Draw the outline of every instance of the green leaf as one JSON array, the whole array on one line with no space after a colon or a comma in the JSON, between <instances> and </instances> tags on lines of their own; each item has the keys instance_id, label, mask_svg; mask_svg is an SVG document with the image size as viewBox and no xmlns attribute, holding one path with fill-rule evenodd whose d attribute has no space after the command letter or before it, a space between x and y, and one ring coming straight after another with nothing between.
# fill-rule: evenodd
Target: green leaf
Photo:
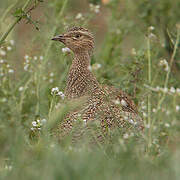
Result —
<instances>
[{"instance_id":1,"label":"green leaf","mask_svg":"<svg viewBox=\"0 0 180 180\"><path fill-rule=\"evenodd\" d=\"M23 13L24 15L24 10L23 12L22 8L18 8L18 10L17 8L13 14L14 17L22 17Z\"/></svg>"}]
</instances>

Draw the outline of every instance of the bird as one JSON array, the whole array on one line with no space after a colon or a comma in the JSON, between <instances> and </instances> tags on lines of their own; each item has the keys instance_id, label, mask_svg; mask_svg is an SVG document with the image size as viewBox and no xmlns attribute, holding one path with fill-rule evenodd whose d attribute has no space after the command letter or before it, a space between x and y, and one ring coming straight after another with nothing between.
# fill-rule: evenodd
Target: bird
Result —
<instances>
[{"instance_id":1,"label":"bird","mask_svg":"<svg viewBox=\"0 0 180 180\"><path fill-rule=\"evenodd\" d=\"M51 39L62 43L73 52L74 56L72 63L70 67L67 79L65 91L65 96L67 100L73 100L81 98L86 97L85 103L83 102L82 106L67 115L62 123L58 127L59 131L63 134L67 134L72 131L74 124L78 119L82 119L86 126L90 123L97 120L103 133L109 128L111 129L116 128L120 128L137 129L138 131L142 131L144 127L142 119L139 114L136 106L129 96L124 92L112 86L103 85L99 83L97 79L93 73L90 69L91 59L91 55L93 54L94 44L94 37L92 33L87 29L83 27L72 27L64 33L56 36Z\"/></svg>"}]
</instances>

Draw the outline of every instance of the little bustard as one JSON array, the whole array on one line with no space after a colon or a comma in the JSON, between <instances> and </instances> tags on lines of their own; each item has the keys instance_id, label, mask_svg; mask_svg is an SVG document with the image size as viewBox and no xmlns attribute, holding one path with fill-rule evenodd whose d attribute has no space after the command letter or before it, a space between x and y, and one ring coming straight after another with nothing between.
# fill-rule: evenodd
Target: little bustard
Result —
<instances>
[{"instance_id":1,"label":"little bustard","mask_svg":"<svg viewBox=\"0 0 180 180\"><path fill-rule=\"evenodd\" d=\"M72 50L74 54L74 58L68 74L67 82L65 91L65 95L68 100L77 99L86 96L86 102L77 110L68 114L64 121L60 126L60 131L67 132L71 131L72 128L75 121L80 118L86 123L91 122L98 119L103 130L110 128L116 127L123 128L127 128L125 127L141 130L143 129L143 121L139 115L137 109L135 105L128 95L121 91L113 87L106 86L100 85L93 73L89 70L90 64L90 58L93 51L94 45L94 40L93 36L87 29L80 27L73 27L63 34L54 37L52 40L59 41L63 43L67 47Z\"/></svg>"}]
</instances>

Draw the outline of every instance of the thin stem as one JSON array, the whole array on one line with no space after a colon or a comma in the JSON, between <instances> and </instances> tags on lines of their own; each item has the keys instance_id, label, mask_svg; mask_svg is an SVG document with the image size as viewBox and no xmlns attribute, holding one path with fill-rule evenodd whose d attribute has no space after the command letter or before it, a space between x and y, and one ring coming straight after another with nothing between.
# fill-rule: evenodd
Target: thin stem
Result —
<instances>
[{"instance_id":1,"label":"thin stem","mask_svg":"<svg viewBox=\"0 0 180 180\"><path fill-rule=\"evenodd\" d=\"M172 56L171 56L169 68L167 73L164 85L164 88L167 88L169 79L169 77L171 70L175 55L176 55L177 50L179 41L180 31L178 28L177 31L177 37L173 52ZM166 93L164 92L158 104L157 108L158 112L164 100L165 96Z\"/></svg>"},{"instance_id":2,"label":"thin stem","mask_svg":"<svg viewBox=\"0 0 180 180\"><path fill-rule=\"evenodd\" d=\"M16 2L15 3L10 5L3 14L0 21L2 23L7 15L16 4L17 4L18 0L16 0Z\"/></svg>"},{"instance_id":3,"label":"thin stem","mask_svg":"<svg viewBox=\"0 0 180 180\"><path fill-rule=\"evenodd\" d=\"M147 43L147 48L148 64L148 83L150 87L151 85L152 78L151 67L151 59L150 44L150 39L148 36ZM151 92L149 92L148 95L148 125L150 125L149 132L149 136L148 147L150 147L151 143L151 128L152 130L151 123Z\"/></svg>"},{"instance_id":4,"label":"thin stem","mask_svg":"<svg viewBox=\"0 0 180 180\"><path fill-rule=\"evenodd\" d=\"M18 18L11 24L7 30L2 36L0 39L0 44L1 46L9 34L14 28L17 23L23 18L21 17ZM22 9L23 11L27 8L29 3L30 3L31 0L27 0L25 4Z\"/></svg>"},{"instance_id":5,"label":"thin stem","mask_svg":"<svg viewBox=\"0 0 180 180\"><path fill-rule=\"evenodd\" d=\"M37 82L39 84L41 79L42 71L43 67L44 67L48 60L49 52L51 48L52 44L52 41L49 41L45 54L43 63L41 69L40 67L40 71L36 73L40 73L39 74ZM68 1L69 0L65 0L60 12L59 13L57 17L57 19L61 19L61 17L63 14ZM36 113L41 113L39 112L40 110L40 106L39 108L40 104L40 99L39 99L37 103L36 109ZM58 27L54 27L52 31L52 36L51 34L52 38L54 36L56 32ZM40 86L38 86L37 92L37 96L40 98Z\"/></svg>"},{"instance_id":6,"label":"thin stem","mask_svg":"<svg viewBox=\"0 0 180 180\"><path fill-rule=\"evenodd\" d=\"M53 95L50 105L49 111L48 114L48 119L50 119L51 115L51 114L53 110L55 99L55 95Z\"/></svg>"},{"instance_id":7,"label":"thin stem","mask_svg":"<svg viewBox=\"0 0 180 180\"><path fill-rule=\"evenodd\" d=\"M171 56L169 68L167 73L164 85L164 88L167 88L168 83L169 79L169 77L171 70L172 65L177 51L179 41L180 31L178 28L177 30L177 35L176 42L174 47L172 56ZM161 98L158 103L157 108L157 112L159 111L162 104L165 98L166 92L164 91L162 96L161 97ZM152 122L152 126L153 125L155 121L155 117Z\"/></svg>"},{"instance_id":8,"label":"thin stem","mask_svg":"<svg viewBox=\"0 0 180 180\"><path fill-rule=\"evenodd\" d=\"M57 17L57 19L60 19L63 14L68 1L69 0L65 0L60 12L59 13ZM49 52L51 48L52 44L53 41L49 41L49 42L45 55L45 59L44 63L46 63L48 58ZM52 31L52 36L54 36L58 27L54 27Z\"/></svg>"},{"instance_id":9,"label":"thin stem","mask_svg":"<svg viewBox=\"0 0 180 180\"><path fill-rule=\"evenodd\" d=\"M147 46L148 50L147 48L148 62L148 83L150 87L151 85L152 78L151 75L152 77L151 70L151 59L150 44L150 39L148 38L147 42ZM149 91L148 98L148 123L150 126L151 116L151 101L150 103L151 98L151 94Z\"/></svg>"}]
</instances>

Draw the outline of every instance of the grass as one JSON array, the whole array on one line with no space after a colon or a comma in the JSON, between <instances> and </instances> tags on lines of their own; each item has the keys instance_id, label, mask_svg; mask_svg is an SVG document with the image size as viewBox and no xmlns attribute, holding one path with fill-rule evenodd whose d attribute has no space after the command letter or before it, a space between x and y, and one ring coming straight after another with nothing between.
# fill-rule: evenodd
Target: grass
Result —
<instances>
[{"instance_id":1,"label":"grass","mask_svg":"<svg viewBox=\"0 0 180 180\"><path fill-rule=\"evenodd\" d=\"M96 14L98 7L89 8L89 1L74 1L68 0L62 1L56 0L52 2L45 1L38 4L31 14L30 20L27 25L25 17L11 29L11 34L8 28L15 22L17 17L11 15L28 2L24 10L31 8L36 1L13 1L13 3L4 0L0 9L1 18L0 35L2 42L0 52L0 170L0 179L104 179L180 179L180 147L179 143L180 133L180 108L180 65L179 61L180 57L179 46L180 41L179 14L178 0L172 2L168 0L152 1L151 2L144 0L136 2L129 0L125 2L120 0L111 1L107 4L103 1L94 0L90 2L100 4L100 12ZM92 69L99 82L115 86L131 94L139 109L140 113L144 120L145 129L143 134L129 132L124 129L117 129L111 132L103 144L98 143L94 145L87 143L92 134L77 143L71 143L71 135L61 142L52 136L51 129L57 126L68 112L77 107L82 102L64 102L62 95L57 97L55 92L51 94L52 88L58 87L60 91L64 92L65 85L68 69L71 63L72 55L61 51L63 45L49 40L55 35L65 31L67 26L83 24L94 32L96 40L96 46L92 61ZM76 126L72 130L76 131L80 126ZM82 12L82 16L75 16ZM37 25L40 31L35 30Z\"/></svg>"}]
</instances>

